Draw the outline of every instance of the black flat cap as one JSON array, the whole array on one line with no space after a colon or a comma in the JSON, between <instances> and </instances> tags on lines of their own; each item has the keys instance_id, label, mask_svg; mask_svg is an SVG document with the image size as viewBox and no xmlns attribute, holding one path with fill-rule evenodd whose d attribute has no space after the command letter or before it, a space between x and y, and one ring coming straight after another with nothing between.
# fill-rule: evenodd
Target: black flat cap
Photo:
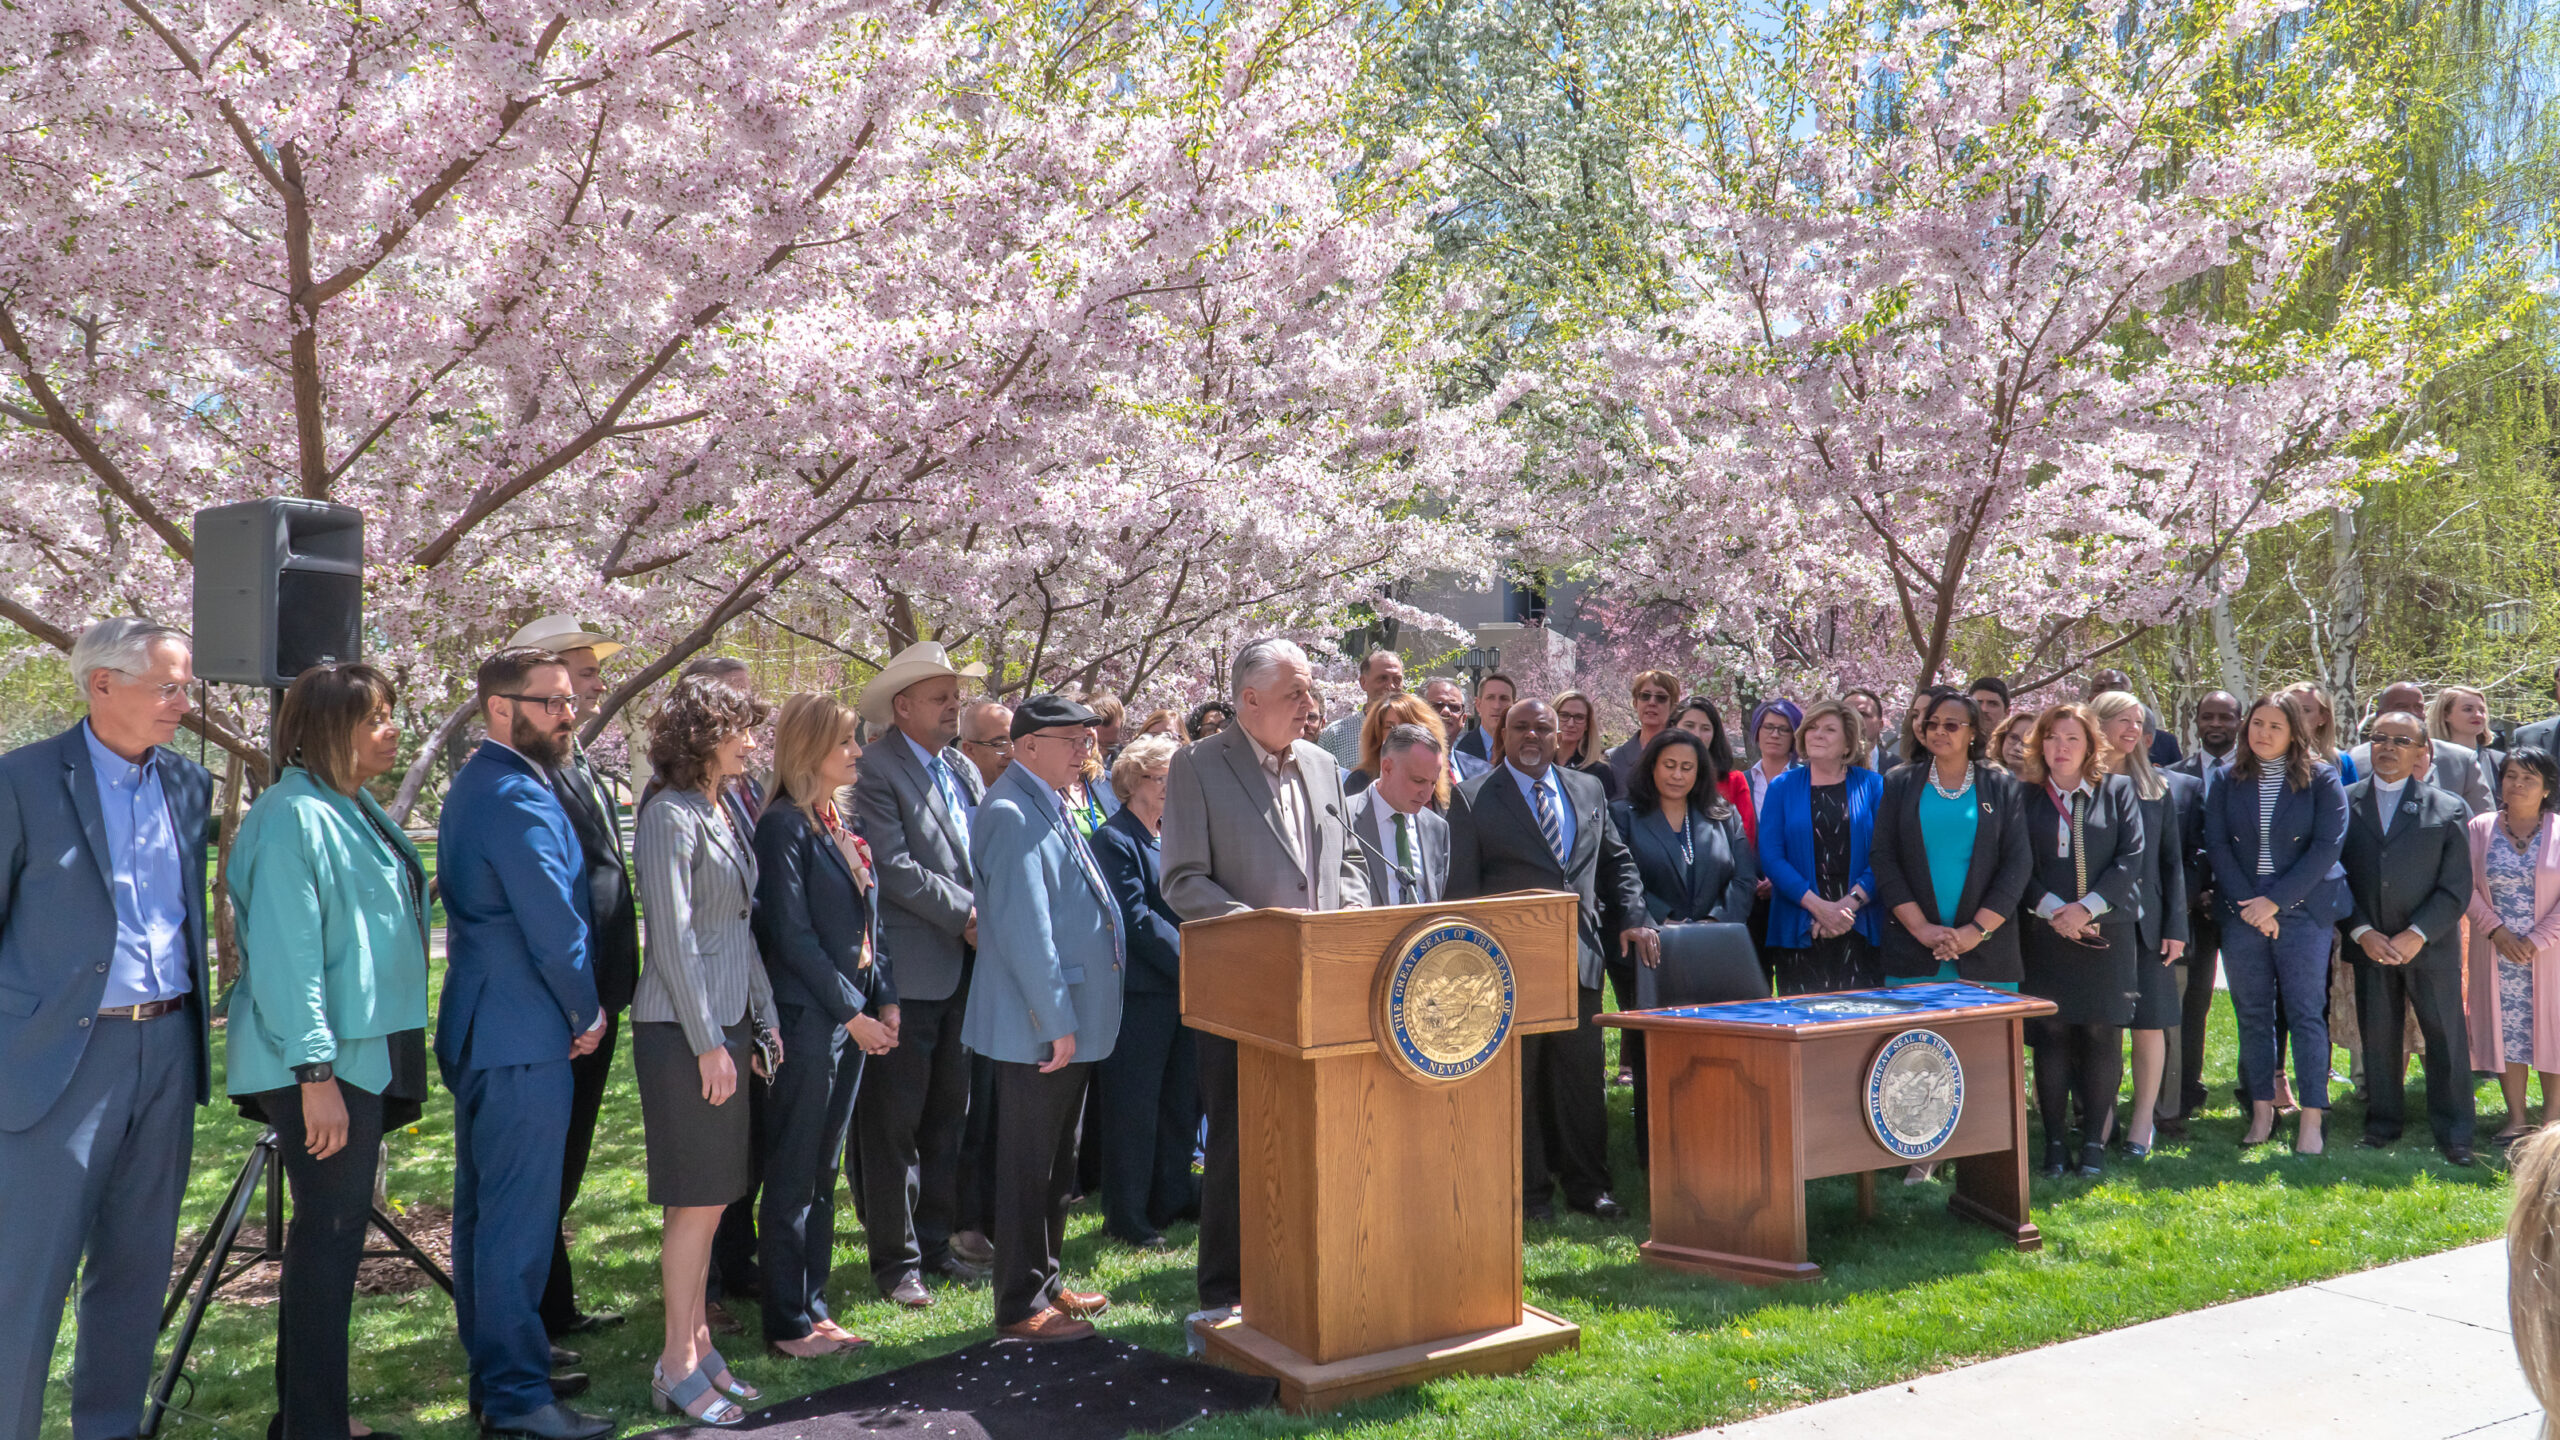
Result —
<instances>
[{"instance_id":1,"label":"black flat cap","mask_svg":"<svg viewBox=\"0 0 2560 1440\"><path fill-rule=\"evenodd\" d=\"M1059 727L1099 727L1103 722L1102 717L1085 706L1060 694L1050 693L1033 697L1015 709L1009 735L1016 740L1043 729Z\"/></svg>"}]
</instances>

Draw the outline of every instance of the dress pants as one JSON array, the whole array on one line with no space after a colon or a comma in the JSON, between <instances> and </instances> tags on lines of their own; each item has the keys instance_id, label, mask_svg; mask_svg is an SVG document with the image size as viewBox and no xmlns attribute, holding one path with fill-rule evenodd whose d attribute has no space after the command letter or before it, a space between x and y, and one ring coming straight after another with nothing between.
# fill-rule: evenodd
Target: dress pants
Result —
<instances>
[{"instance_id":1,"label":"dress pants","mask_svg":"<svg viewBox=\"0 0 2560 1440\"><path fill-rule=\"evenodd\" d=\"M445 1081L454 1098L455 1154L452 1274L459 1332L470 1366L469 1396L492 1425L501 1427L554 1402L550 1381L550 1342L538 1312L559 1223L560 1169L575 1086L567 1056L559 1060L519 1066L487 1067L444 1066Z\"/></svg>"},{"instance_id":2,"label":"dress pants","mask_svg":"<svg viewBox=\"0 0 2560 1440\"><path fill-rule=\"evenodd\" d=\"M900 1044L869 1066L856 1101L855 1122L873 1277L884 1293L907 1274L936 1266L948 1257L956 1203L958 1158L968 1099L968 1054L960 1041L966 989L945 1000L901 999Z\"/></svg>"},{"instance_id":3,"label":"dress pants","mask_svg":"<svg viewBox=\"0 0 2560 1440\"><path fill-rule=\"evenodd\" d=\"M2240 1084L2251 1101L2273 1101L2280 1009L2283 1028L2290 1033L2297 1102L2305 1108L2327 1109L2331 1057L2326 1015L2330 958L2336 930L2297 910L2279 915L2279 935L2272 940L2236 918L2222 932L2222 956L2239 1031Z\"/></svg>"},{"instance_id":4,"label":"dress pants","mask_svg":"<svg viewBox=\"0 0 2560 1440\"><path fill-rule=\"evenodd\" d=\"M99 1019L60 1099L23 1132L0 1132L0 1438L35 1440L42 1423L46 1383L63 1310L77 1268L81 1282L69 1412L74 1440L107 1440L137 1432L148 1387L192 1147L199 1043L191 1005L146 1021Z\"/></svg>"},{"instance_id":5,"label":"dress pants","mask_svg":"<svg viewBox=\"0 0 2560 1440\"><path fill-rule=\"evenodd\" d=\"M2182 1024L2178 1037L2177 1068L2169 1073L2176 1079L2179 1103L2176 1114L2190 1116L2200 1112L2208 1097L2202 1076L2208 1029L2218 969L2221 930L2218 921L2199 916L2191 919L2191 941L2179 965L2183 973Z\"/></svg>"},{"instance_id":6,"label":"dress pants","mask_svg":"<svg viewBox=\"0 0 2560 1440\"><path fill-rule=\"evenodd\" d=\"M1605 1039L1594 1018L1600 1013L1601 995L1596 987L1579 987L1579 1024L1570 1031L1520 1036L1523 1092L1523 1204L1530 1208L1551 1204L1554 1187L1560 1181L1567 1205L1586 1208L1611 1189L1605 1090Z\"/></svg>"},{"instance_id":7,"label":"dress pants","mask_svg":"<svg viewBox=\"0 0 2560 1440\"><path fill-rule=\"evenodd\" d=\"M1203 1031L1195 1033L1201 1099L1207 1126L1200 1204L1197 1283L1199 1307L1204 1310L1217 1310L1241 1304L1240 1139L1238 1105L1238 1043L1230 1039Z\"/></svg>"},{"instance_id":8,"label":"dress pants","mask_svg":"<svg viewBox=\"0 0 2560 1440\"><path fill-rule=\"evenodd\" d=\"M760 1124L764 1144L760 1217L763 1332L766 1341L805 1339L831 1313L825 1293L832 1262L836 1178L841 1170L848 1130L867 1057L824 1012L786 1003L777 1007L785 1060L772 1081Z\"/></svg>"},{"instance_id":9,"label":"dress pants","mask_svg":"<svg viewBox=\"0 0 2560 1440\"><path fill-rule=\"evenodd\" d=\"M569 1131L564 1151L560 1205L564 1226L556 1235L551 1267L539 1310L546 1330L555 1336L569 1331L583 1316L574 1294L574 1282L565 1233L565 1220L581 1188L604 1095L610 1084L621 1019L620 1012L607 1011L599 1043L591 1053L570 1059L573 1087Z\"/></svg>"},{"instance_id":10,"label":"dress pants","mask_svg":"<svg viewBox=\"0 0 2560 1440\"><path fill-rule=\"evenodd\" d=\"M994 1060L969 1051L967 1112L956 1168L955 1229L989 1236L993 1225L995 1139Z\"/></svg>"},{"instance_id":11,"label":"dress pants","mask_svg":"<svg viewBox=\"0 0 2560 1440\"><path fill-rule=\"evenodd\" d=\"M1076 1133L1093 1064L1074 1061L1046 1075L1033 1064L996 1062L998 1164L993 1219L995 1322L999 1327L1025 1321L1054 1303L1061 1284L1061 1261L1069 1199L1076 1181Z\"/></svg>"},{"instance_id":12,"label":"dress pants","mask_svg":"<svg viewBox=\"0 0 2560 1440\"><path fill-rule=\"evenodd\" d=\"M349 1326L353 1293L366 1242L385 1117L384 1098L340 1081L339 1090L349 1122L345 1145L324 1160L311 1155L299 1088L262 1093L259 1102L277 1136L279 1153L292 1199L292 1217L286 1233L277 1317L278 1337L274 1366L280 1424L270 1432L271 1440L337 1440L349 1434Z\"/></svg>"},{"instance_id":13,"label":"dress pants","mask_svg":"<svg viewBox=\"0 0 2560 1440\"><path fill-rule=\"evenodd\" d=\"M2351 946L2369 1095L2363 1134L2367 1139L2390 1140L2401 1136L2405 1122L2405 1012L2414 1007L2424 1041L2428 1120L2437 1143L2470 1145L2474 1136L2475 1116L2462 989L2462 953L2457 938L2446 937L2423 948L2417 958L2404 965L2382 965L2366 957L2360 945Z\"/></svg>"},{"instance_id":14,"label":"dress pants","mask_svg":"<svg viewBox=\"0 0 2560 1440\"><path fill-rule=\"evenodd\" d=\"M1197 1047L1191 1031L1182 1026L1178 994L1126 994L1119 1034L1112 1053L1097 1064L1096 1087L1100 1096L1099 1124L1086 1132L1084 1149L1101 1153L1105 1232L1127 1241L1156 1233L1198 1203L1191 1173L1191 1157L1199 1112Z\"/></svg>"}]
</instances>

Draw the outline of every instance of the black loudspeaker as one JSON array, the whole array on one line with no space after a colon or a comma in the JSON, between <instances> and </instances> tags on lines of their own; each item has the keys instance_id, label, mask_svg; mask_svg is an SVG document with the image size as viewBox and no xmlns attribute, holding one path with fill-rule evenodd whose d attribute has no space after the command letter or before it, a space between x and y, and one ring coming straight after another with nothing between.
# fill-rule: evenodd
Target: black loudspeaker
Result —
<instances>
[{"instance_id":1,"label":"black loudspeaker","mask_svg":"<svg viewBox=\"0 0 2560 1440\"><path fill-rule=\"evenodd\" d=\"M194 518L194 671L208 681L283 688L312 665L361 659L364 530L361 512L353 507L299 499L268 499L200 510Z\"/></svg>"}]
</instances>

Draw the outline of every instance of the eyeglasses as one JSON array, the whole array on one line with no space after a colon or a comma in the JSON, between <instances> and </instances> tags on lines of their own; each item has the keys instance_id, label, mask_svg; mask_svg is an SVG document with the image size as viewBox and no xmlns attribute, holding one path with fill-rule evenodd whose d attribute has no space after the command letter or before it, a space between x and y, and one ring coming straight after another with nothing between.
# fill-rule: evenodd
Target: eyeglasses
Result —
<instances>
[{"instance_id":1,"label":"eyeglasses","mask_svg":"<svg viewBox=\"0 0 2560 1440\"><path fill-rule=\"evenodd\" d=\"M2424 739L2392 735L2376 735L2370 743L2376 747L2387 747L2397 749L2415 748L2426 743Z\"/></svg>"},{"instance_id":2,"label":"eyeglasses","mask_svg":"<svg viewBox=\"0 0 2560 1440\"><path fill-rule=\"evenodd\" d=\"M1926 720L1921 727L1924 733L1957 733L1970 728L1968 722L1960 720Z\"/></svg>"},{"instance_id":3,"label":"eyeglasses","mask_svg":"<svg viewBox=\"0 0 2560 1440\"><path fill-rule=\"evenodd\" d=\"M1638 703L1654 703L1669 704L1675 697L1667 693L1659 691L1646 691L1638 694L1634 697Z\"/></svg>"},{"instance_id":4,"label":"eyeglasses","mask_svg":"<svg viewBox=\"0 0 2560 1440\"><path fill-rule=\"evenodd\" d=\"M561 695L539 696L524 694L501 694L492 698L504 698L521 705L537 708L552 716L559 716L569 714L575 705L575 695Z\"/></svg>"},{"instance_id":5,"label":"eyeglasses","mask_svg":"<svg viewBox=\"0 0 2560 1440\"><path fill-rule=\"evenodd\" d=\"M983 748L1000 755L1010 755L1015 747L1010 738L991 740L966 740L962 742L963 748Z\"/></svg>"},{"instance_id":6,"label":"eyeglasses","mask_svg":"<svg viewBox=\"0 0 2560 1440\"><path fill-rule=\"evenodd\" d=\"M1061 744L1079 753L1093 750L1098 742L1098 738L1092 729L1080 727L1065 733L1050 731L1035 732L1025 739L1037 738Z\"/></svg>"}]
</instances>

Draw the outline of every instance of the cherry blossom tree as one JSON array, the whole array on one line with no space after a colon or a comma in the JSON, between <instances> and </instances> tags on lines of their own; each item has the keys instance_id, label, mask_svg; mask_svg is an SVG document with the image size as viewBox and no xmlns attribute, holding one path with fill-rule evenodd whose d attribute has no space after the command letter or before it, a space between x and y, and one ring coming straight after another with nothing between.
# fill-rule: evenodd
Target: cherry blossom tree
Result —
<instances>
[{"instance_id":1,"label":"cherry blossom tree","mask_svg":"<svg viewBox=\"0 0 2560 1440\"><path fill-rule=\"evenodd\" d=\"M608 699L616 710L750 611L832 593L882 597L899 627L994 633L1047 566L1097 596L1053 648L1080 664L1159 666L1174 627L1266 604L1312 620L1426 537L1447 490L1503 469L1478 413L1435 409L1420 383L1432 354L1381 299L1417 234L1431 158L1419 144L1364 155L1344 138L1368 43L1357 16L1292 1L1172 10L875 0L779 5L707 0L573 7L505 0L376 4L33 0L0 12L0 89L17 121L0 142L0 616L54 643L101 612L186 616L195 508L276 493L357 504L368 516L368 626L417 688L445 696L472 656L532 612L565 608L611 620L656 654Z\"/></svg>"},{"instance_id":2,"label":"cherry blossom tree","mask_svg":"<svg viewBox=\"0 0 2560 1440\"><path fill-rule=\"evenodd\" d=\"M1861 679L1887 670L1931 682L1963 627L1990 623L2074 664L2242 579L2240 537L2352 499L2376 429L2411 393L2409 312L2387 296L2352 293L2326 314L2291 306L2303 262L2329 240L2322 190L2342 163L2267 115L2192 115L2201 88L2272 11L2245 4L2176 14L2001 5L1905 11L1836 6L1804 46L1800 112L1737 106L1721 129L1675 137L1646 166L1646 199L1682 299L1581 352L1579 378L1616 407L1558 470L1580 507L1543 501L1560 522L1532 532L1552 560L1599 570L1625 595L1690 601L1701 629L1747 639L1779 669Z\"/></svg>"}]
</instances>

